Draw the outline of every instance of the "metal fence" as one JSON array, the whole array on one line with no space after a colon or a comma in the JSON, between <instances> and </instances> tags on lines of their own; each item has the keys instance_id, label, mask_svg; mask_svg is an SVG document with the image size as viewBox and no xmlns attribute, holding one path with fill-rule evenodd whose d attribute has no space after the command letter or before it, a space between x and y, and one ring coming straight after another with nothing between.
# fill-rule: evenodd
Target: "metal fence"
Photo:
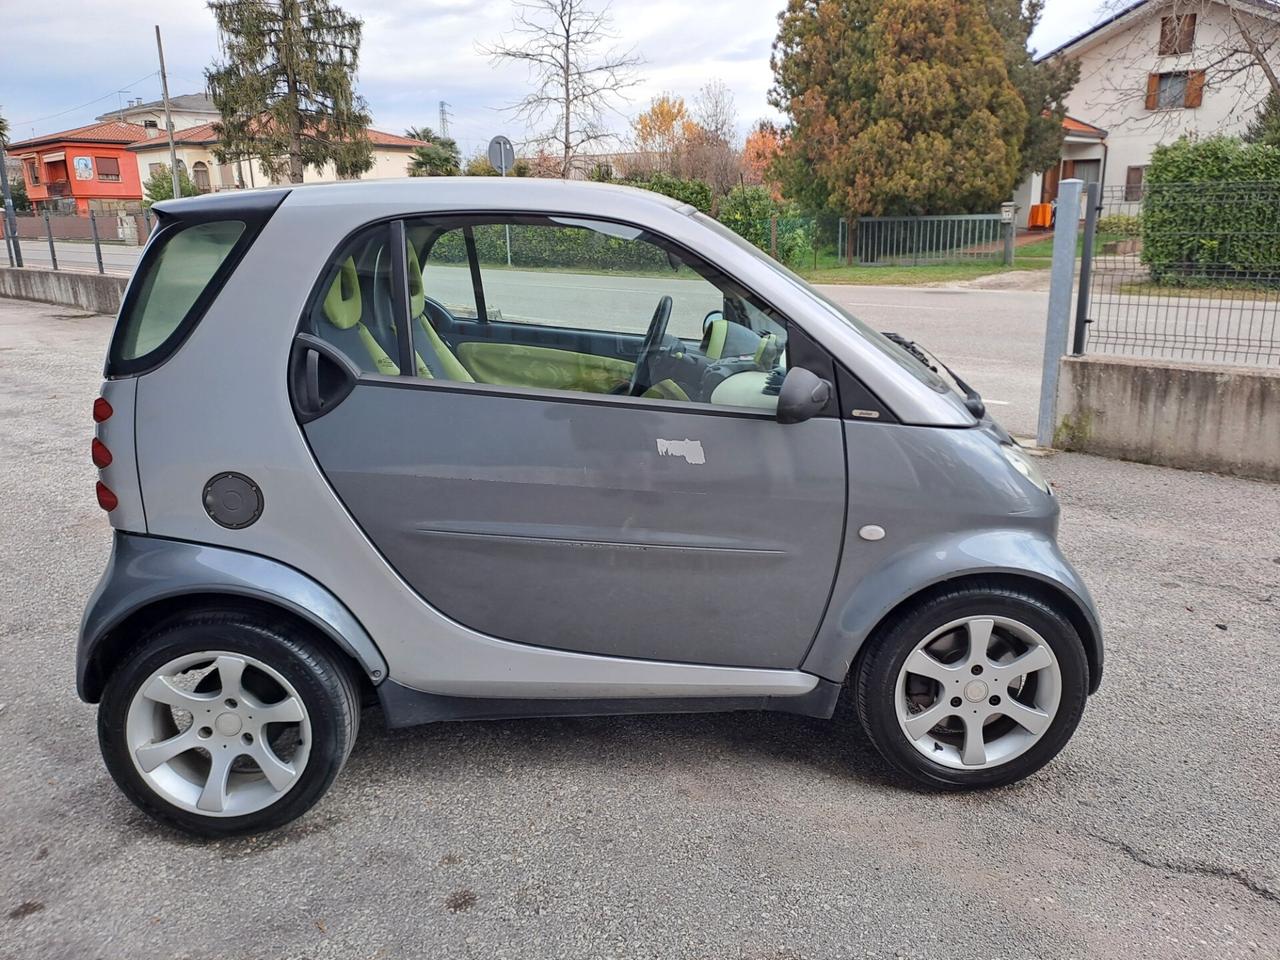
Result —
<instances>
[{"instance_id":1,"label":"metal fence","mask_svg":"<svg viewBox=\"0 0 1280 960\"><path fill-rule=\"evenodd\" d=\"M127 274L131 273L141 248L150 236L154 221L150 211L140 207L113 211L91 210L85 213L52 213L47 210L16 212L16 230L11 234L2 217L0 223L6 260L9 266L32 266L71 271Z\"/></svg>"},{"instance_id":2,"label":"metal fence","mask_svg":"<svg viewBox=\"0 0 1280 960\"><path fill-rule=\"evenodd\" d=\"M857 222L854 239L854 250L859 265L907 265L982 260L1006 261L1010 255L1013 225L999 213L991 214L897 217L861 217Z\"/></svg>"},{"instance_id":3,"label":"metal fence","mask_svg":"<svg viewBox=\"0 0 1280 960\"><path fill-rule=\"evenodd\" d=\"M1107 187L1100 194L1090 262L1081 269L1088 273L1087 292L1080 300L1086 351L1246 365L1280 365L1280 181Z\"/></svg>"}]
</instances>

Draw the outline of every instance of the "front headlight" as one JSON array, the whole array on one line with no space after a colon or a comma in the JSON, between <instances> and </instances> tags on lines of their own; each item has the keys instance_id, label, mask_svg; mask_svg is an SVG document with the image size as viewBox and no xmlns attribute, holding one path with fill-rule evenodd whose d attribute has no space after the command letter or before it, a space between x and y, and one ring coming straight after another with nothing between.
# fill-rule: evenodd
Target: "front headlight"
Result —
<instances>
[{"instance_id":1,"label":"front headlight","mask_svg":"<svg viewBox=\"0 0 1280 960\"><path fill-rule=\"evenodd\" d=\"M1019 447L1011 444L1001 444L1000 449L1006 460L1022 475L1046 494L1052 494L1051 488L1032 457Z\"/></svg>"}]
</instances>

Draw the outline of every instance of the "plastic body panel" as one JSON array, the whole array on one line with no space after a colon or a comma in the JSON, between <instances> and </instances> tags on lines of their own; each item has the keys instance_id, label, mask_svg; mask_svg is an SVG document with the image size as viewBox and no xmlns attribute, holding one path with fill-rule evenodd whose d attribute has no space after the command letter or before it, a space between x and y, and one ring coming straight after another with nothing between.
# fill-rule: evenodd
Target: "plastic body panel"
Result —
<instances>
[{"instance_id":1,"label":"plastic body panel","mask_svg":"<svg viewBox=\"0 0 1280 960\"><path fill-rule=\"evenodd\" d=\"M153 603L188 595L246 597L273 603L311 622L348 653L374 683L386 676L387 666L373 640L346 607L328 590L305 575L278 562L229 549L116 532L109 564L90 600L83 617L77 649L77 689L83 699L95 698L89 678L89 666L100 644L109 633L131 615Z\"/></svg>"},{"instance_id":2,"label":"plastic body panel","mask_svg":"<svg viewBox=\"0 0 1280 960\"><path fill-rule=\"evenodd\" d=\"M769 415L692 412L687 407L614 401L567 402L514 391L501 395L400 378L364 382L335 410L305 426L316 459L357 522L401 576L442 613L485 634L527 644L614 656L776 669L797 668L818 629L839 560L847 485L840 421L822 418L784 427ZM663 443L698 443L697 456L663 455Z\"/></svg>"},{"instance_id":3,"label":"plastic body panel","mask_svg":"<svg viewBox=\"0 0 1280 960\"><path fill-rule=\"evenodd\" d=\"M1056 545L1059 503L1014 470L998 449L1003 433L995 424L969 430L929 429L850 421L844 424L850 469L850 491L844 556L824 622L802 668L832 681L844 678L866 639L885 616L903 601L937 583L971 575L998 574L1026 577L1045 584L1072 605L1089 628L1084 637L1094 669L1090 686L1097 689L1103 657L1100 620L1087 588ZM883 539L868 542L857 534L864 525L877 525L886 531Z\"/></svg>"}]
</instances>

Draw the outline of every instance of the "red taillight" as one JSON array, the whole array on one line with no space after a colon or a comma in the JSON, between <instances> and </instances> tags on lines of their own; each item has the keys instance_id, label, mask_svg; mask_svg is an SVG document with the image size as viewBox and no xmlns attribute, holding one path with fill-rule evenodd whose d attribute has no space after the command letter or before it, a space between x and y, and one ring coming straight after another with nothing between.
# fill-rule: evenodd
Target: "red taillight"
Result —
<instances>
[{"instance_id":1,"label":"red taillight","mask_svg":"<svg viewBox=\"0 0 1280 960\"><path fill-rule=\"evenodd\" d=\"M107 512L114 510L118 505L118 499L114 493L102 482L98 481L96 485L96 493L99 506Z\"/></svg>"},{"instance_id":2,"label":"red taillight","mask_svg":"<svg viewBox=\"0 0 1280 960\"><path fill-rule=\"evenodd\" d=\"M93 408L93 418L95 422L100 423L105 421L113 415L113 408L105 398L100 396L94 401Z\"/></svg>"},{"instance_id":3,"label":"red taillight","mask_svg":"<svg viewBox=\"0 0 1280 960\"><path fill-rule=\"evenodd\" d=\"M109 466L113 459L108 447L95 437L91 445L91 454L94 465L100 469Z\"/></svg>"}]
</instances>

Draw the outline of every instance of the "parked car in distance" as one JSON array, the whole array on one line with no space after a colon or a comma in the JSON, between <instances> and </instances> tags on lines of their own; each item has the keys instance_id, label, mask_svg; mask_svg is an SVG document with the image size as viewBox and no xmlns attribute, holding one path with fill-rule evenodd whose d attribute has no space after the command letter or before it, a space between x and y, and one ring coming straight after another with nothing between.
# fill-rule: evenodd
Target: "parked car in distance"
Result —
<instances>
[{"instance_id":1,"label":"parked car in distance","mask_svg":"<svg viewBox=\"0 0 1280 960\"><path fill-rule=\"evenodd\" d=\"M354 744L362 708L376 706L390 726L460 719L768 709L828 718L846 689L873 744L909 779L937 788L997 787L1030 775L1064 748L1102 674L1102 631L1087 589L1055 544L1059 506L1034 461L987 415L978 396L912 344L875 333L767 256L692 208L642 190L554 180L430 179L225 193L156 204L159 223L124 297L94 409L98 499L114 527L111 560L86 610L78 645L77 691L98 708L100 745L112 777L133 802L160 821L199 836L270 830L303 814L331 786Z\"/></svg>"}]
</instances>

